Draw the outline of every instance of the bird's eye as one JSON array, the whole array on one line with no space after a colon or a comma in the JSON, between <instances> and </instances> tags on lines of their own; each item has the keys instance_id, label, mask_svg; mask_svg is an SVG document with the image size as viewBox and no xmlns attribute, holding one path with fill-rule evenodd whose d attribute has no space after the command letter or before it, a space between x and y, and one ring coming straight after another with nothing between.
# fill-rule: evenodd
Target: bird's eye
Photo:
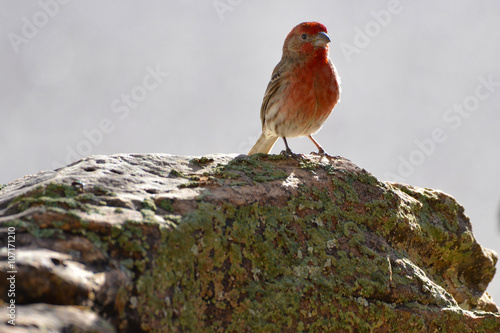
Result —
<instances>
[{"instance_id":1,"label":"bird's eye","mask_svg":"<svg viewBox=\"0 0 500 333\"><path fill-rule=\"evenodd\" d=\"M302 40L306 40L307 36L305 33L301 35Z\"/></svg>"}]
</instances>

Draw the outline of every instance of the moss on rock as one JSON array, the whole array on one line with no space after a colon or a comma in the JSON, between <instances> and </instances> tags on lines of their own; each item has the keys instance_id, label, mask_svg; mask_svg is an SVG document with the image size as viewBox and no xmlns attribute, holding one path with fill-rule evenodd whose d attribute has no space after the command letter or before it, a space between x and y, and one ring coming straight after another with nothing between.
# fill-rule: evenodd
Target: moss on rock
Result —
<instances>
[{"instance_id":1,"label":"moss on rock","mask_svg":"<svg viewBox=\"0 0 500 333\"><path fill-rule=\"evenodd\" d=\"M76 290L85 284L90 297L70 303L91 310L110 321L118 331L154 331L158 332L213 331L309 332L330 331L382 332L393 331L417 332L440 330L497 332L500 328L500 314L485 290L495 271L496 255L480 246L473 237L471 225L462 208L452 197L438 191L379 181L372 175L344 159L328 161L313 157L298 161L279 155L258 155L250 157L209 156L199 158L175 157L168 155L125 155L90 157L60 170L52 179L42 175L28 186L9 184L1 191L5 199L0 198L0 223L17 228L19 253L34 248L50 249L54 260L43 268L58 276L72 273L66 268L84 265L89 275L84 282L74 278ZM19 279L37 285L36 265L20 274ZM67 254L62 265L58 263L57 251ZM50 287L41 299L50 302ZM35 264L21 261L26 268Z\"/></svg>"}]
</instances>

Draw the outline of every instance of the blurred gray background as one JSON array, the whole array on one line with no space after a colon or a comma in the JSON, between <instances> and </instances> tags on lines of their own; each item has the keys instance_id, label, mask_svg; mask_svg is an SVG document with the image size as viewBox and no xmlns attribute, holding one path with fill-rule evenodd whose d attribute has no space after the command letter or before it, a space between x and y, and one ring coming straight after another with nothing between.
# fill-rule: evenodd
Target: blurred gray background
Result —
<instances>
[{"instance_id":1,"label":"blurred gray background","mask_svg":"<svg viewBox=\"0 0 500 333\"><path fill-rule=\"evenodd\" d=\"M500 2L492 0L477 2L459 0L425 1L250 1L246 0L94 1L47 0L33 1L2 1L0 5L0 31L1 35L0 82L0 184L43 170L53 169L90 154L143 153L152 152L189 155L216 153L247 153L260 133L260 104L271 73L280 58L284 38L292 27L303 21L316 20L326 25L332 40L330 54L342 79L342 99L316 138L329 153L346 157L383 180L395 180L421 187L440 189L456 197L471 219L476 238L486 247L500 253L500 176L499 172L500 112ZM308 153L315 149L310 140L302 138L289 141L294 152ZM499 273L488 289L498 304L500 300L500 277ZM284 144L279 142L272 152L279 153Z\"/></svg>"}]
</instances>

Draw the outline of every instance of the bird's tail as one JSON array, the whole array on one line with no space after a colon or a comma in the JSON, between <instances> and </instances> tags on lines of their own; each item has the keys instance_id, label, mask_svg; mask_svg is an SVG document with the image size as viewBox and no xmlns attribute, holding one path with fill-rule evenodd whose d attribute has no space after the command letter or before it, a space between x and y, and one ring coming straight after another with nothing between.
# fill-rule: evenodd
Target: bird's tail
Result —
<instances>
[{"instance_id":1,"label":"bird's tail","mask_svg":"<svg viewBox=\"0 0 500 333\"><path fill-rule=\"evenodd\" d=\"M262 153L269 154L272 148L278 139L278 137L272 136L267 136L263 133L262 133L256 143L253 147L248 154L249 155L257 154L258 153Z\"/></svg>"}]
</instances>

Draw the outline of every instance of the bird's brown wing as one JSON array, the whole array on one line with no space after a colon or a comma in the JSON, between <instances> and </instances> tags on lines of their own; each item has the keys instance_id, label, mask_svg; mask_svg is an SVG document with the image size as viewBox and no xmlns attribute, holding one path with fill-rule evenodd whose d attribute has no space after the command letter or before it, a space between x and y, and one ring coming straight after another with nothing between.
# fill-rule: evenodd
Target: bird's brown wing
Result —
<instances>
[{"instance_id":1,"label":"bird's brown wing","mask_svg":"<svg viewBox=\"0 0 500 333\"><path fill-rule=\"evenodd\" d=\"M280 87L283 81L284 72L284 65L285 63L282 59L276 66L273 71L270 82L269 82L264 96L260 114L262 125L264 128L265 121L266 111L273 103L271 101Z\"/></svg>"}]
</instances>

